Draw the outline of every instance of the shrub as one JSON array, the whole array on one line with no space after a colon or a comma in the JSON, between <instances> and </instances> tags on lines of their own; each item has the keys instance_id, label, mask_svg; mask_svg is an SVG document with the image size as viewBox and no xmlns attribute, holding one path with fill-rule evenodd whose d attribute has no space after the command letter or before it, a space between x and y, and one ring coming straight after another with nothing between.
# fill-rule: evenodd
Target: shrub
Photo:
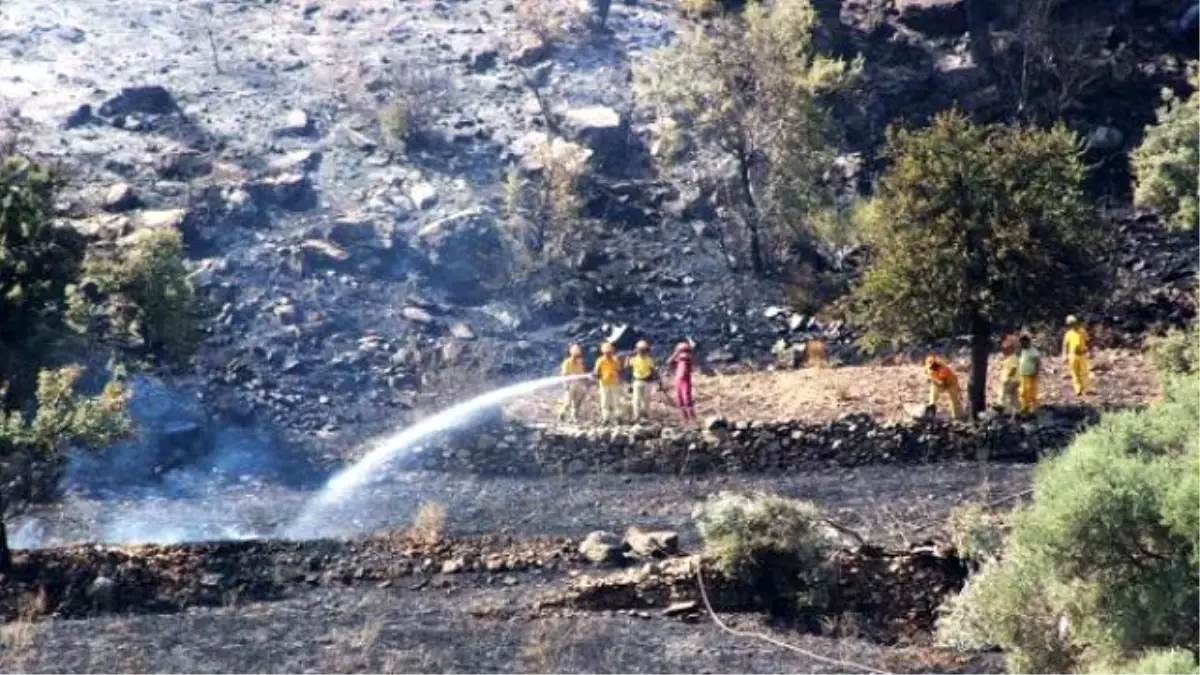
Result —
<instances>
[{"instance_id":1,"label":"shrub","mask_svg":"<svg viewBox=\"0 0 1200 675\"><path fill-rule=\"evenodd\" d=\"M195 348L198 336L196 299L182 259L182 238L179 232L165 228L140 232L129 251L111 256L89 254L84 263L84 276L92 281L100 292L106 295L115 331L142 339L150 351L163 353L172 357L186 356ZM76 322L82 322L77 313Z\"/></svg>"},{"instance_id":2,"label":"shrub","mask_svg":"<svg viewBox=\"0 0 1200 675\"><path fill-rule=\"evenodd\" d=\"M1100 664L1092 667L1090 671L1098 675L1114 673L1124 673L1130 675L1192 675L1200 672L1200 665L1197 661L1196 655L1189 651L1180 649L1156 649L1148 651L1138 659L1120 664Z\"/></svg>"},{"instance_id":3,"label":"shrub","mask_svg":"<svg viewBox=\"0 0 1200 675\"><path fill-rule=\"evenodd\" d=\"M1165 374L1171 384L1178 380L1171 376L1188 375L1194 366L1196 359L1195 355L1200 349L1200 332L1194 331L1174 331L1164 337L1155 339L1150 342L1149 349L1151 359L1158 371Z\"/></svg>"},{"instance_id":4,"label":"shrub","mask_svg":"<svg viewBox=\"0 0 1200 675\"><path fill-rule=\"evenodd\" d=\"M526 158L534 171L527 175L514 166L508 174L505 189L505 204L515 236L525 250L537 258L550 259L564 254L571 236L578 236L581 223L580 213L583 206L582 184L586 174L591 151L579 145L557 137L546 136L534 143Z\"/></svg>"},{"instance_id":5,"label":"shrub","mask_svg":"<svg viewBox=\"0 0 1200 675\"><path fill-rule=\"evenodd\" d=\"M1003 530L1000 518L981 505L974 503L955 508L951 513L949 524L950 528L951 540L961 557L981 563L999 557L1003 539Z\"/></svg>"},{"instance_id":6,"label":"shrub","mask_svg":"<svg viewBox=\"0 0 1200 675\"><path fill-rule=\"evenodd\" d=\"M0 412L0 481L4 487L0 495L0 572L11 564L3 518L21 509L27 502L39 499L56 486L65 450L72 445L94 451L132 434L132 422L127 413L128 392L121 372L117 372L97 396L83 396L75 390L82 371L77 367L72 366L51 370L41 370L38 375L35 410L31 418L18 410Z\"/></svg>"},{"instance_id":7,"label":"shrub","mask_svg":"<svg viewBox=\"0 0 1200 675\"><path fill-rule=\"evenodd\" d=\"M378 114L380 129L385 139L392 142L410 143L429 130L445 108L451 104L453 97L453 83L442 72L435 70L409 70L393 74L380 79L374 86L379 92L378 96L382 99Z\"/></svg>"},{"instance_id":8,"label":"shrub","mask_svg":"<svg viewBox=\"0 0 1200 675\"><path fill-rule=\"evenodd\" d=\"M1200 528L1200 411L1197 406L1196 352L1192 352L1184 367L1166 374L1168 396L1144 411L1106 414L1099 425L1079 436L1065 453L1037 467L1034 505L1013 512L1001 560L987 563L959 597L949 603L938 627L943 641L959 644L997 644L1007 651L1010 669L1019 672L1064 672L1137 658L1144 649L1180 647L1196 651L1200 622L1200 559L1196 558Z\"/></svg>"},{"instance_id":9,"label":"shrub","mask_svg":"<svg viewBox=\"0 0 1200 675\"><path fill-rule=\"evenodd\" d=\"M832 542L825 533L826 525L818 508L809 502L768 495L747 496L721 491L698 505L693 513L703 544L704 555L726 574L756 587L764 597L792 597L798 590L800 604L817 603L829 579Z\"/></svg>"},{"instance_id":10,"label":"shrub","mask_svg":"<svg viewBox=\"0 0 1200 675\"><path fill-rule=\"evenodd\" d=\"M561 3L554 0L516 0L515 9L520 26L547 43L558 42L566 36L569 26L583 21L582 7L574 3Z\"/></svg>"},{"instance_id":11,"label":"shrub","mask_svg":"<svg viewBox=\"0 0 1200 675\"><path fill-rule=\"evenodd\" d=\"M1200 169L1200 91L1195 91L1182 102L1170 90L1163 92L1163 104L1157 112L1157 123L1148 127L1142 143L1132 154L1132 164L1136 179L1134 199L1136 203L1157 208L1173 228L1186 231L1196 229L1200 220L1200 207L1197 200L1198 183L1197 174ZM1196 84L1195 66L1193 64L1192 81Z\"/></svg>"}]
</instances>

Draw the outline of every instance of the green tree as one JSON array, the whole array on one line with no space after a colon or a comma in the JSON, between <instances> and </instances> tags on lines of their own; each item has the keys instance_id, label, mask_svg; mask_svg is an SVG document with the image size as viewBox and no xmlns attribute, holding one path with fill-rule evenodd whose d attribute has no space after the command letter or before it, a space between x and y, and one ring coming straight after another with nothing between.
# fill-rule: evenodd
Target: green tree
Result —
<instances>
[{"instance_id":1,"label":"green tree","mask_svg":"<svg viewBox=\"0 0 1200 675\"><path fill-rule=\"evenodd\" d=\"M1163 106L1157 111L1157 122L1147 128L1142 144L1132 153L1132 164L1136 178L1134 198L1136 203L1157 208L1173 228L1181 230L1195 230L1200 224L1200 205L1197 200L1198 184L1197 174L1200 169L1200 91L1195 91L1183 102L1171 90L1163 90ZM1190 67L1193 86L1197 86L1196 63Z\"/></svg>"},{"instance_id":2,"label":"green tree","mask_svg":"<svg viewBox=\"0 0 1200 675\"><path fill-rule=\"evenodd\" d=\"M85 396L77 392L76 386L82 372L77 366L39 371L34 412L28 415L19 410L0 411L0 457L3 461L4 490L0 492L0 571L7 571L12 564L4 519L34 498L41 487L36 479L28 474L44 472L44 467L61 465L67 448L74 447L95 451L132 434L132 424L127 411L128 390L119 371L96 396Z\"/></svg>"},{"instance_id":3,"label":"green tree","mask_svg":"<svg viewBox=\"0 0 1200 675\"><path fill-rule=\"evenodd\" d=\"M64 310L64 289L76 278L84 253L84 242L73 230L53 225L54 200L62 181L54 172L19 156L0 153L0 318L0 382L8 382L9 388L0 405L0 410L32 391L37 362L44 355L45 337L60 326Z\"/></svg>"},{"instance_id":4,"label":"green tree","mask_svg":"<svg viewBox=\"0 0 1200 675\"><path fill-rule=\"evenodd\" d=\"M768 9L752 1L741 15L723 15L704 26L689 27L674 45L662 49L634 69L637 95L657 109L660 117L677 123L661 125L680 133L713 166L732 165L733 199L743 231L734 234L745 239L750 263L758 274L766 271L770 246L796 240L811 215L828 206L829 196L822 179L835 151L829 115L820 98L845 87L857 74L861 66L819 55L813 43L814 10L808 0L778 0Z\"/></svg>"},{"instance_id":5,"label":"green tree","mask_svg":"<svg viewBox=\"0 0 1200 675\"><path fill-rule=\"evenodd\" d=\"M885 151L891 165L877 185L874 207L862 234L875 256L853 297L854 312L867 328L867 346L887 341L932 340L969 334L971 342L970 406L975 413L985 408L987 362L996 330L1044 321L1055 321L1085 305L1105 281L1104 261L1111 237L1108 224L1094 216L1080 190L1085 171L1077 157L1077 138L1061 126L1048 131L997 126L974 125L958 111L940 114L929 128L917 131L890 130Z\"/></svg>"}]
</instances>

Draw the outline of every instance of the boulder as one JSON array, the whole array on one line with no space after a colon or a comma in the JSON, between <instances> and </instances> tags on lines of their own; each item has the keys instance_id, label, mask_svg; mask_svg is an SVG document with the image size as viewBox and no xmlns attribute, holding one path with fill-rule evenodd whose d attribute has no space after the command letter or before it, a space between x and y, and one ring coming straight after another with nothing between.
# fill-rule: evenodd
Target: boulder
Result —
<instances>
[{"instance_id":1,"label":"boulder","mask_svg":"<svg viewBox=\"0 0 1200 675\"><path fill-rule=\"evenodd\" d=\"M564 125L571 138L591 150L593 164L598 171L610 173L618 172L630 161L631 137L628 121L615 109L605 106L587 106L567 110L564 116Z\"/></svg>"},{"instance_id":2,"label":"boulder","mask_svg":"<svg viewBox=\"0 0 1200 675\"><path fill-rule=\"evenodd\" d=\"M967 9L965 0L896 0L895 5L899 15L899 22L913 30L934 37L952 37L961 35L967 31Z\"/></svg>"},{"instance_id":3,"label":"boulder","mask_svg":"<svg viewBox=\"0 0 1200 675\"><path fill-rule=\"evenodd\" d=\"M170 114L178 111L178 107L172 96L164 87L157 85L148 85L123 88L119 93L102 104L99 109L99 115L103 117L116 118L133 114L160 115Z\"/></svg>"},{"instance_id":4,"label":"boulder","mask_svg":"<svg viewBox=\"0 0 1200 675\"><path fill-rule=\"evenodd\" d=\"M653 531L647 532L635 527L630 527L625 534L624 542L632 553L642 557L665 557L677 554L679 550L679 535L673 531Z\"/></svg>"},{"instance_id":5,"label":"boulder","mask_svg":"<svg viewBox=\"0 0 1200 675\"><path fill-rule=\"evenodd\" d=\"M624 558L625 545L617 535L606 531L592 531L579 545L579 553L594 564L614 564L622 562Z\"/></svg>"},{"instance_id":6,"label":"boulder","mask_svg":"<svg viewBox=\"0 0 1200 675\"><path fill-rule=\"evenodd\" d=\"M438 202L438 194L436 188L431 184L427 182L422 182L415 185L410 189L409 196L414 205L421 210L425 210L433 207Z\"/></svg>"},{"instance_id":7,"label":"boulder","mask_svg":"<svg viewBox=\"0 0 1200 675\"><path fill-rule=\"evenodd\" d=\"M287 115L283 123L276 130L276 134L280 136L308 136L313 130L313 126L309 116L303 109L293 109Z\"/></svg>"},{"instance_id":8,"label":"boulder","mask_svg":"<svg viewBox=\"0 0 1200 675\"><path fill-rule=\"evenodd\" d=\"M483 284L505 276L508 268L503 242L492 213L482 208L474 208L440 219L422 227L413 238L412 246L430 279L448 293L453 302L472 304L485 302L489 294Z\"/></svg>"},{"instance_id":9,"label":"boulder","mask_svg":"<svg viewBox=\"0 0 1200 675\"><path fill-rule=\"evenodd\" d=\"M299 247L305 269L339 268L350 260L350 254L346 251L332 242L320 239L309 239L300 243Z\"/></svg>"},{"instance_id":10,"label":"boulder","mask_svg":"<svg viewBox=\"0 0 1200 675\"><path fill-rule=\"evenodd\" d=\"M188 209L168 209L164 210L140 211L132 221L132 231L167 229L182 230L189 214Z\"/></svg>"},{"instance_id":11,"label":"boulder","mask_svg":"<svg viewBox=\"0 0 1200 675\"><path fill-rule=\"evenodd\" d=\"M450 326L450 332L451 336L459 340L464 340L468 341L476 339L476 334L472 327L467 322L456 322Z\"/></svg>"},{"instance_id":12,"label":"boulder","mask_svg":"<svg viewBox=\"0 0 1200 675\"><path fill-rule=\"evenodd\" d=\"M101 206L105 211L114 212L121 212L130 210L136 208L140 205L140 200L133 188L129 185L125 183L119 183L110 187L105 194Z\"/></svg>"}]
</instances>

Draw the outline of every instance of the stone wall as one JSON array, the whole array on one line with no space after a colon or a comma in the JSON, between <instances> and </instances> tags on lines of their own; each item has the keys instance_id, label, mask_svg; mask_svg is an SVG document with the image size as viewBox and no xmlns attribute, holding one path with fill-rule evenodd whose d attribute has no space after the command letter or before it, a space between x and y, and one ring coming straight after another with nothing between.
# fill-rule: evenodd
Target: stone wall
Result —
<instances>
[{"instance_id":1,"label":"stone wall","mask_svg":"<svg viewBox=\"0 0 1200 675\"><path fill-rule=\"evenodd\" d=\"M834 422L819 424L796 422L728 422L713 419L702 429L651 426L582 428L529 426L511 421L437 436L402 459L403 468L433 471L520 475L599 473L660 473L693 474L729 472L771 472L800 468L941 462L978 459L1007 462L1034 462L1042 455L1065 447L1078 430L1096 421L1097 414L1088 408L1048 411L1035 420L1013 420L1002 416L974 424L922 420L897 424L882 424L864 415L851 415Z\"/></svg>"}]
</instances>

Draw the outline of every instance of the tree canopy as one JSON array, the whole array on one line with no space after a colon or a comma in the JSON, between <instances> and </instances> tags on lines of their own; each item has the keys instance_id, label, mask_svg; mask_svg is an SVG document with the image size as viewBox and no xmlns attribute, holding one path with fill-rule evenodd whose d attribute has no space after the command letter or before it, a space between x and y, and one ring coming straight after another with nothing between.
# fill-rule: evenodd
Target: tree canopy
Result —
<instances>
[{"instance_id":1,"label":"tree canopy","mask_svg":"<svg viewBox=\"0 0 1200 675\"><path fill-rule=\"evenodd\" d=\"M976 412L984 407L986 368L991 336L999 329L1056 322L1086 306L1106 280L1104 261L1111 240L1107 223L1095 216L1080 190L1085 171L1078 158L1078 138L1060 125L1048 131L993 125L974 125L957 110L939 115L929 127L918 131L890 129L885 150L890 166L878 183L874 206L866 211L863 238L872 248L874 259L854 295L855 313L868 329L866 344L905 341L924 341L970 335L972 343L971 405Z\"/></svg>"},{"instance_id":2,"label":"tree canopy","mask_svg":"<svg viewBox=\"0 0 1200 675\"><path fill-rule=\"evenodd\" d=\"M1200 169L1200 90L1194 92L1185 100L1180 100L1170 89L1163 92L1163 105L1158 110L1156 123L1147 128L1142 144L1132 154L1132 163L1136 177L1134 198L1136 203L1157 208L1173 228L1181 230L1195 230L1200 224L1200 204L1197 200L1198 176ZM1197 83L1197 65L1192 63L1190 76L1194 87Z\"/></svg>"}]
</instances>

